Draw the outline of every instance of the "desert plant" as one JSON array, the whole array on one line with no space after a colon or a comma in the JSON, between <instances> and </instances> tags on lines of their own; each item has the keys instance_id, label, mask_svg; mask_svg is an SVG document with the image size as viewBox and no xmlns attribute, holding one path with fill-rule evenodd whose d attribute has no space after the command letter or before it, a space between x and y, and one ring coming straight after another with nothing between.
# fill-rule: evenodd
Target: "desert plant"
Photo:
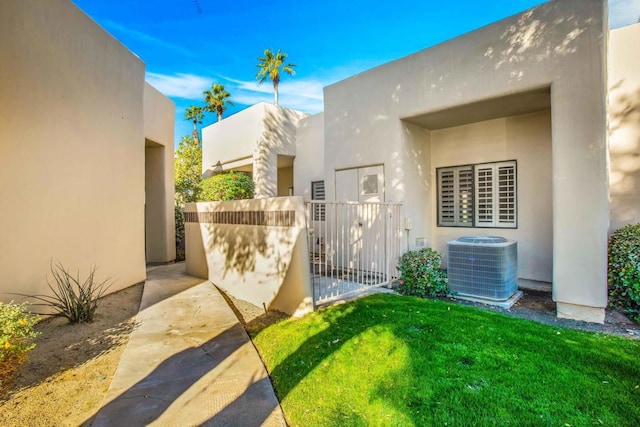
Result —
<instances>
[{"instance_id":1,"label":"desert plant","mask_svg":"<svg viewBox=\"0 0 640 427\"><path fill-rule=\"evenodd\" d=\"M30 313L25 304L4 303L0 302L0 392L4 392L11 384L16 372L26 362L28 352L32 350L36 345L32 342L38 334L33 328L38 321L38 317Z\"/></svg>"},{"instance_id":2,"label":"desert plant","mask_svg":"<svg viewBox=\"0 0 640 427\"><path fill-rule=\"evenodd\" d=\"M216 175L206 179L201 182L201 186L200 201L223 201L232 200L251 199L254 195L254 184L252 178L243 173L230 171L232 172Z\"/></svg>"},{"instance_id":3,"label":"desert plant","mask_svg":"<svg viewBox=\"0 0 640 427\"><path fill-rule=\"evenodd\" d=\"M610 236L608 250L608 281L610 301L611 305L622 307L635 321L640 321L640 224L633 225L629 224L617 230Z\"/></svg>"},{"instance_id":4,"label":"desert plant","mask_svg":"<svg viewBox=\"0 0 640 427\"><path fill-rule=\"evenodd\" d=\"M410 295L422 297L433 297L446 295L448 291L446 272L441 269L442 254L431 248L424 248L418 250L405 252L401 257L398 268L401 276L399 280L398 291L405 295Z\"/></svg>"},{"instance_id":5,"label":"desert plant","mask_svg":"<svg viewBox=\"0 0 640 427\"><path fill-rule=\"evenodd\" d=\"M64 317L72 323L92 322L99 303L99 299L103 296L111 285L109 277L100 283L95 280L96 267L91 268L85 280L81 282L79 272L74 276L59 262L50 267L55 284L54 286L47 275L47 284L53 295L38 294L34 295L18 294L41 302L33 305L46 306L53 310L53 314Z\"/></svg>"},{"instance_id":6,"label":"desert plant","mask_svg":"<svg viewBox=\"0 0 640 427\"><path fill-rule=\"evenodd\" d=\"M176 256L176 261L181 261L185 259L185 254L184 239L185 235L184 214L181 207L175 205L174 209L175 221L175 234Z\"/></svg>"}]
</instances>

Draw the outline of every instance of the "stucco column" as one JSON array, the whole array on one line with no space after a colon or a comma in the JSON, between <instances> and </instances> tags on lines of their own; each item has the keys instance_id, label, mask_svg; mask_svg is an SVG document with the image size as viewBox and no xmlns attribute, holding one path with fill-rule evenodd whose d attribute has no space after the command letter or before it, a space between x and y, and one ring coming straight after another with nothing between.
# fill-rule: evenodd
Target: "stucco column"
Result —
<instances>
[{"instance_id":1,"label":"stucco column","mask_svg":"<svg viewBox=\"0 0 640 427\"><path fill-rule=\"evenodd\" d=\"M268 142L261 138L258 142L253 155L253 178L255 186L254 194L257 199L262 198L277 197L277 152Z\"/></svg>"},{"instance_id":2,"label":"stucco column","mask_svg":"<svg viewBox=\"0 0 640 427\"><path fill-rule=\"evenodd\" d=\"M600 323L604 323L604 309L607 303L607 233L609 221L608 178L607 159L608 155L606 109L606 37L595 38L608 32L605 27L601 33L593 32L593 44L600 44L600 49L593 49L589 58L576 58L580 72L567 73L553 84L551 92L552 102L553 231L553 297L557 304L557 316ZM591 66L587 69L582 65L587 61Z\"/></svg>"}]
</instances>

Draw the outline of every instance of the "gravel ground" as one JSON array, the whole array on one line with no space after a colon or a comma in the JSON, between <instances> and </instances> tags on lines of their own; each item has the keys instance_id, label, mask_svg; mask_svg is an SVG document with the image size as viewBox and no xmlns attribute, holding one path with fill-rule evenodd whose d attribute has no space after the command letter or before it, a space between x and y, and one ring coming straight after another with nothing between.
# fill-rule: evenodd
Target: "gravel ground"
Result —
<instances>
[{"instance_id":1,"label":"gravel ground","mask_svg":"<svg viewBox=\"0 0 640 427\"><path fill-rule=\"evenodd\" d=\"M510 316L526 319L554 326L569 328L602 333L622 336L635 339L640 339L640 325L632 321L623 314L620 310L612 308L606 308L605 323L601 324L592 323L567 319L560 319L556 317L556 308L554 303L551 298L551 294L544 292L524 290L524 294L516 304L508 310L483 304L464 301L462 300L446 299L460 304L472 306L482 309L503 313Z\"/></svg>"},{"instance_id":2,"label":"gravel ground","mask_svg":"<svg viewBox=\"0 0 640 427\"><path fill-rule=\"evenodd\" d=\"M640 326L625 316L619 309L606 308L605 324L599 324L567 319L556 318L556 308L550 293L531 290L523 290L523 296L509 310L498 307L451 298L446 298L445 300L459 304L476 307L480 309L502 313L509 316L530 320L554 326L622 336L635 339L640 339ZM264 309L223 293L242 323L250 331L260 330L279 319L288 317L284 314L279 312L269 311L266 316ZM344 302L339 300L338 304Z\"/></svg>"}]
</instances>

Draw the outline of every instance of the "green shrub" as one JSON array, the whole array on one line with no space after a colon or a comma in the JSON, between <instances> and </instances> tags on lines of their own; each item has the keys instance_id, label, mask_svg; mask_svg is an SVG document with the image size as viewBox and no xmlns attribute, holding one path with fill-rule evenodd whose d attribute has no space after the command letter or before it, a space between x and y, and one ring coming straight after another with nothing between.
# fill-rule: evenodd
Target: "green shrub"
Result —
<instances>
[{"instance_id":1,"label":"green shrub","mask_svg":"<svg viewBox=\"0 0 640 427\"><path fill-rule=\"evenodd\" d=\"M430 248L425 248L414 251L409 251L401 256L398 268L401 275L398 290L401 294L423 297L432 297L446 295L448 291L446 272L441 269L442 254Z\"/></svg>"},{"instance_id":2,"label":"green shrub","mask_svg":"<svg viewBox=\"0 0 640 427\"><path fill-rule=\"evenodd\" d=\"M230 171L232 172L217 175L204 179L201 183L201 191L199 197L199 201L222 201L248 199L254 198L254 184L252 179L247 174Z\"/></svg>"},{"instance_id":3,"label":"green shrub","mask_svg":"<svg viewBox=\"0 0 640 427\"><path fill-rule=\"evenodd\" d=\"M640 224L627 225L615 231L609 239L608 256L608 281L610 301L611 305L622 307L635 321L640 321Z\"/></svg>"},{"instance_id":4,"label":"green shrub","mask_svg":"<svg viewBox=\"0 0 640 427\"><path fill-rule=\"evenodd\" d=\"M33 342L38 333L33 330L34 325L38 322L38 317L30 313L25 304L4 303L0 302L0 392L4 392L9 388L16 373L20 367L26 362L28 352L36 346Z\"/></svg>"},{"instance_id":5,"label":"green shrub","mask_svg":"<svg viewBox=\"0 0 640 427\"><path fill-rule=\"evenodd\" d=\"M184 214L182 208L176 205L174 208L175 222L175 237L176 257L176 261L183 261L185 258L184 239L185 235Z\"/></svg>"},{"instance_id":6,"label":"green shrub","mask_svg":"<svg viewBox=\"0 0 640 427\"><path fill-rule=\"evenodd\" d=\"M51 284L47 276L47 283L53 295L29 295L19 294L42 302L34 305L41 305L49 307L54 311L54 315L58 315L66 318L72 323L92 322L99 303L99 299L104 295L110 286L109 279L99 282L95 280L96 267L92 267L86 279L82 283L80 280L79 272L74 276L68 271L64 267L61 263L51 266L52 275L55 281L55 286Z\"/></svg>"}]
</instances>

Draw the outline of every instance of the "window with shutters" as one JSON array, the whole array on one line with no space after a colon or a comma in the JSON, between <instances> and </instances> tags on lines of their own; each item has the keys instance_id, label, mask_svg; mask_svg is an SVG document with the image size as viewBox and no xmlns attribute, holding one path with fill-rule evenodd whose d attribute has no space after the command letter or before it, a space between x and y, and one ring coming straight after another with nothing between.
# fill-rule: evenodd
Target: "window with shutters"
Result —
<instances>
[{"instance_id":1,"label":"window with shutters","mask_svg":"<svg viewBox=\"0 0 640 427\"><path fill-rule=\"evenodd\" d=\"M311 183L312 200L325 200L325 188L324 181L315 181ZM325 221L325 211L326 207L325 204L320 203L316 203L314 206L314 221Z\"/></svg>"},{"instance_id":2,"label":"window with shutters","mask_svg":"<svg viewBox=\"0 0 640 427\"><path fill-rule=\"evenodd\" d=\"M471 166L460 166L462 167L447 168L438 170L438 196L439 202L438 223L442 226L463 226L470 227L473 223L473 170Z\"/></svg>"},{"instance_id":3,"label":"window with shutters","mask_svg":"<svg viewBox=\"0 0 640 427\"><path fill-rule=\"evenodd\" d=\"M517 177L515 161L490 163L442 168L437 168L438 208L438 226L513 228L517 227Z\"/></svg>"}]
</instances>

